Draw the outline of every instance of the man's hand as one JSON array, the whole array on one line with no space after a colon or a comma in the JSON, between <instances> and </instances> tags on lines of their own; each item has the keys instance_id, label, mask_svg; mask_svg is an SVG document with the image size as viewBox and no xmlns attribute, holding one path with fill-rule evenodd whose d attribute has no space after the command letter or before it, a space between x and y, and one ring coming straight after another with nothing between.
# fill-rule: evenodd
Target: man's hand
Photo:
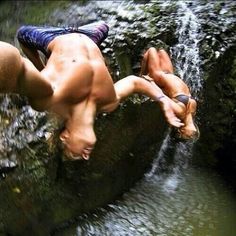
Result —
<instances>
[{"instance_id":1,"label":"man's hand","mask_svg":"<svg viewBox=\"0 0 236 236\"><path fill-rule=\"evenodd\" d=\"M183 126L184 126L184 122L183 124L182 121L178 118L174 112L169 100L165 96L161 98L159 102L160 102L160 105L164 113L166 119L169 124L177 128L179 128Z\"/></svg>"}]
</instances>

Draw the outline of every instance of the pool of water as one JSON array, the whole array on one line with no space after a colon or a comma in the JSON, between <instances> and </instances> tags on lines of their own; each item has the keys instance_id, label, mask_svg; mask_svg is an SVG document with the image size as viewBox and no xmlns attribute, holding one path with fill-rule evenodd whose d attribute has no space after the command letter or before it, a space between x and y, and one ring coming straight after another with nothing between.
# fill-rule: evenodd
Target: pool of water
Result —
<instances>
[{"instance_id":1,"label":"pool of water","mask_svg":"<svg viewBox=\"0 0 236 236\"><path fill-rule=\"evenodd\" d=\"M221 235L234 236L236 233L236 204L235 191L223 181L221 176L213 171L199 168L187 167L181 174L171 173L164 175L154 175L144 178L132 189L123 195L121 199L109 205L105 208L99 209L93 213L85 215L80 218L70 227L57 232L54 234L58 236L75 235L120 235L141 236L146 235L175 236L223 236Z\"/></svg>"}]
</instances>

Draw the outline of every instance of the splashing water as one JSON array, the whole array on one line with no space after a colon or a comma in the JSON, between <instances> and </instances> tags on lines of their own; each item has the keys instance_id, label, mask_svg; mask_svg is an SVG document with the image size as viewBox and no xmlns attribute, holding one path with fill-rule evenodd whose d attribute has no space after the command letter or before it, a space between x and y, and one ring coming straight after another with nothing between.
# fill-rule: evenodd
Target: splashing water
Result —
<instances>
[{"instance_id":1,"label":"splashing water","mask_svg":"<svg viewBox=\"0 0 236 236\"><path fill-rule=\"evenodd\" d=\"M199 46L198 48L199 38L199 33L201 29L200 25L197 18L194 14L192 10L188 7L184 1L178 1L178 10L177 15L176 22L178 26L177 28L178 44L171 48L172 55L175 60L175 64L177 71L181 77L191 89L192 95L196 97L201 90L202 84L201 75L199 65L200 65Z\"/></svg>"},{"instance_id":2,"label":"splashing water","mask_svg":"<svg viewBox=\"0 0 236 236\"><path fill-rule=\"evenodd\" d=\"M159 151L158 150L158 155L156 159L154 161L152 165L152 166L151 170L147 173L146 172L145 176L147 179L147 180L151 178L156 174L159 172L160 167L162 163L160 162L165 162L165 158L163 158L166 152L167 148L170 144L170 132L169 130L163 141Z\"/></svg>"}]
</instances>

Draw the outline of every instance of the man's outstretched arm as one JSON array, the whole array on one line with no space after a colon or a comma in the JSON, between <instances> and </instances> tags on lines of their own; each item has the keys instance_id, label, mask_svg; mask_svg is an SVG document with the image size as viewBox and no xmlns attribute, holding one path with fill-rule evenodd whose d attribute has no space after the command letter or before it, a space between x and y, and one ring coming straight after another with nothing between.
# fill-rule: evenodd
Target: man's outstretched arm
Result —
<instances>
[{"instance_id":1,"label":"man's outstretched arm","mask_svg":"<svg viewBox=\"0 0 236 236\"><path fill-rule=\"evenodd\" d=\"M178 128L184 125L181 121L177 116L178 112L179 114L178 108L172 100L164 94L162 90L154 83L156 82L150 82L143 79L143 78L131 75L122 79L115 83L115 87L116 95L118 100L121 101L127 97L132 94L137 93L145 95L149 97L160 104L161 108L163 111L165 116L168 123L173 126Z\"/></svg>"}]
</instances>

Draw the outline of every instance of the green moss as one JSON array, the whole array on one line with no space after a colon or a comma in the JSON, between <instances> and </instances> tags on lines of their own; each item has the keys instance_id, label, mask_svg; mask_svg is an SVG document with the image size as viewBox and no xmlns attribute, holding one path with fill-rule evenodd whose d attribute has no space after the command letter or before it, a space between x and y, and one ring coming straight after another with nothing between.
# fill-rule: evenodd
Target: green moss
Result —
<instances>
[{"instance_id":1,"label":"green moss","mask_svg":"<svg viewBox=\"0 0 236 236\"><path fill-rule=\"evenodd\" d=\"M18 27L23 24L33 24L40 25L48 23L52 14L56 9L61 8L67 7L71 1L4 1L0 3L1 12L0 19L0 34L1 40L6 41L12 43L14 42L14 37ZM13 15L15 17L9 17Z\"/></svg>"}]
</instances>

